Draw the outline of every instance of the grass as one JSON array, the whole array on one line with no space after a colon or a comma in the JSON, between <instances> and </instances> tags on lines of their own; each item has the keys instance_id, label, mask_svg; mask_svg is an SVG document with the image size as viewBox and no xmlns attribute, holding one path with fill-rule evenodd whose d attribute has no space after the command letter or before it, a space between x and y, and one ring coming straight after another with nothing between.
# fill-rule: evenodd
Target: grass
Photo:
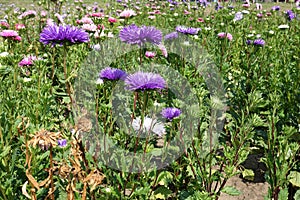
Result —
<instances>
[{"instance_id":1,"label":"grass","mask_svg":"<svg viewBox=\"0 0 300 200\"><path fill-rule=\"evenodd\" d=\"M24 7L28 9L33 7L33 4L35 4L39 1L35 0L1 0L1 4L6 5L14 4L18 7ZM280 2L262 3L264 11L265 10L269 10L275 5L279 5L283 10L287 10L290 9L295 6L292 0L288 3L286 3ZM96 2L101 6L101 5L105 6L106 3L112 2L112 0L84 0L84 3L88 4L92 4ZM241 2L235 2L237 3L233 3L233 5L241 5ZM68 2L74 2L72 1L68 0L70 1Z\"/></svg>"}]
</instances>

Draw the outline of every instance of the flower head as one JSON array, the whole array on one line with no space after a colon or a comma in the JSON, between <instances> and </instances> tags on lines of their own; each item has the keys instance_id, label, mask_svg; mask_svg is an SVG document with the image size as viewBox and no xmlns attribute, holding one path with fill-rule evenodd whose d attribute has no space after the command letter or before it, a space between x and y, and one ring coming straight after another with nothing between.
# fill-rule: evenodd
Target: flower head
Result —
<instances>
[{"instance_id":1,"label":"flower head","mask_svg":"<svg viewBox=\"0 0 300 200\"><path fill-rule=\"evenodd\" d=\"M265 41L262 39L257 39L253 41L253 45L260 46L264 46L265 45Z\"/></svg>"},{"instance_id":2,"label":"flower head","mask_svg":"<svg viewBox=\"0 0 300 200\"><path fill-rule=\"evenodd\" d=\"M35 17L37 15L36 11L32 10L29 10L23 13L19 16L18 15L18 19L21 19Z\"/></svg>"},{"instance_id":3,"label":"flower head","mask_svg":"<svg viewBox=\"0 0 300 200\"><path fill-rule=\"evenodd\" d=\"M172 32L164 36L164 39L167 40L172 40L177 38L178 36L178 32L174 31L176 32Z\"/></svg>"},{"instance_id":4,"label":"flower head","mask_svg":"<svg viewBox=\"0 0 300 200\"><path fill-rule=\"evenodd\" d=\"M29 66L33 65L33 63L32 59L29 58L31 57L25 57L27 58L23 58L19 63L19 66Z\"/></svg>"},{"instance_id":5,"label":"flower head","mask_svg":"<svg viewBox=\"0 0 300 200\"><path fill-rule=\"evenodd\" d=\"M0 36L4 37L5 38L14 38L18 36L19 36L17 32L13 30L2 30L4 31L0 32Z\"/></svg>"},{"instance_id":6,"label":"flower head","mask_svg":"<svg viewBox=\"0 0 300 200\"><path fill-rule=\"evenodd\" d=\"M181 33L186 34L195 35L199 33L197 32L201 30L200 28L196 28L181 26L177 26L176 29L176 31Z\"/></svg>"},{"instance_id":7,"label":"flower head","mask_svg":"<svg viewBox=\"0 0 300 200\"><path fill-rule=\"evenodd\" d=\"M41 42L46 45L51 44L54 46L57 44L61 45L65 43L72 44L88 42L89 40L89 36L87 32L74 26L66 25L62 25L58 26L54 24L50 26L46 26L43 30L40 35L40 42Z\"/></svg>"},{"instance_id":8,"label":"flower head","mask_svg":"<svg viewBox=\"0 0 300 200\"><path fill-rule=\"evenodd\" d=\"M132 16L136 16L136 15L135 11L128 9L126 9L120 13L120 17L127 18L131 17Z\"/></svg>"},{"instance_id":9,"label":"flower head","mask_svg":"<svg viewBox=\"0 0 300 200\"><path fill-rule=\"evenodd\" d=\"M141 117L136 117L138 118L133 119L132 124L133 129L136 131L141 131L145 133L153 132L154 133L160 137L166 133L164 125L162 122L157 121L157 119L153 119L145 116L144 121L142 125Z\"/></svg>"},{"instance_id":10,"label":"flower head","mask_svg":"<svg viewBox=\"0 0 300 200\"><path fill-rule=\"evenodd\" d=\"M142 72L140 71L133 74L127 76L125 80L125 84L127 85L127 89L132 91L136 91L140 90L144 91L145 90L164 89L166 84L164 79L158 74L152 73Z\"/></svg>"},{"instance_id":11,"label":"flower head","mask_svg":"<svg viewBox=\"0 0 300 200\"><path fill-rule=\"evenodd\" d=\"M67 140L65 139L59 139L58 141L57 139L58 145L58 146L63 148L64 147L67 145Z\"/></svg>"},{"instance_id":12,"label":"flower head","mask_svg":"<svg viewBox=\"0 0 300 200\"><path fill-rule=\"evenodd\" d=\"M181 114L181 110L177 108L169 107L164 109L163 109L161 113L163 117L169 120L171 120L176 117L177 117Z\"/></svg>"},{"instance_id":13,"label":"flower head","mask_svg":"<svg viewBox=\"0 0 300 200\"><path fill-rule=\"evenodd\" d=\"M279 11L280 10L280 6L273 6L271 10L275 11Z\"/></svg>"},{"instance_id":14,"label":"flower head","mask_svg":"<svg viewBox=\"0 0 300 200\"><path fill-rule=\"evenodd\" d=\"M151 58L155 57L156 53L155 52L147 51L146 50L145 55L146 57Z\"/></svg>"},{"instance_id":15,"label":"flower head","mask_svg":"<svg viewBox=\"0 0 300 200\"><path fill-rule=\"evenodd\" d=\"M278 28L281 29L288 29L289 27L289 25L285 24L281 25L279 25Z\"/></svg>"},{"instance_id":16,"label":"flower head","mask_svg":"<svg viewBox=\"0 0 300 200\"><path fill-rule=\"evenodd\" d=\"M133 24L123 28L120 32L119 36L122 42L125 42L129 44L136 44L141 45L147 42L149 42L157 45L161 43L162 37L162 32L154 27L152 26L145 26L139 27Z\"/></svg>"},{"instance_id":17,"label":"flower head","mask_svg":"<svg viewBox=\"0 0 300 200\"><path fill-rule=\"evenodd\" d=\"M122 70L114 68L109 67L105 67L107 68L102 69L99 75L99 78L104 79L111 80L115 80L124 79L126 75L126 74L127 73Z\"/></svg>"},{"instance_id":18,"label":"flower head","mask_svg":"<svg viewBox=\"0 0 300 200\"><path fill-rule=\"evenodd\" d=\"M243 15L242 12L237 12L235 15L234 19L232 20L237 21L238 21L242 19L243 19Z\"/></svg>"},{"instance_id":19,"label":"flower head","mask_svg":"<svg viewBox=\"0 0 300 200\"><path fill-rule=\"evenodd\" d=\"M230 42L233 38L233 37L230 33L220 32L222 33L218 33L218 37L221 38L227 38Z\"/></svg>"},{"instance_id":20,"label":"flower head","mask_svg":"<svg viewBox=\"0 0 300 200\"><path fill-rule=\"evenodd\" d=\"M287 12L286 10L286 14L289 21L294 20L292 19L296 18L296 16L292 10L288 10Z\"/></svg>"}]
</instances>

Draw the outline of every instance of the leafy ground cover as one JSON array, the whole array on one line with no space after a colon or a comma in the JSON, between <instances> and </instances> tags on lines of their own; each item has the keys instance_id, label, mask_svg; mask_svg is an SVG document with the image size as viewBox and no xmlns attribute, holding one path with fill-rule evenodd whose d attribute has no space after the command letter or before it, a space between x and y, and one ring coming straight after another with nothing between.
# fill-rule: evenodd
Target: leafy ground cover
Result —
<instances>
[{"instance_id":1,"label":"leafy ground cover","mask_svg":"<svg viewBox=\"0 0 300 200\"><path fill-rule=\"evenodd\" d=\"M299 169L300 79L299 45L300 41L300 8L293 4L274 4L212 3L204 1L119 1L106 2L58 1L35 1L31 3L1 2L0 87L0 199L187 199L254 198L250 192L242 194L236 180L252 184L251 190L260 195L260 188L268 190L258 198L271 199L299 199L300 175Z\"/></svg>"}]
</instances>

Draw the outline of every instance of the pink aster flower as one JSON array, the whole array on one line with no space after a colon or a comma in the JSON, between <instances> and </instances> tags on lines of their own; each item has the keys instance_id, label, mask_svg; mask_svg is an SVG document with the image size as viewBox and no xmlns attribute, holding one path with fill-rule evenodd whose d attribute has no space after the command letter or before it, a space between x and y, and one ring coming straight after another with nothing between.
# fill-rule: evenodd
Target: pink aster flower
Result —
<instances>
[{"instance_id":1,"label":"pink aster flower","mask_svg":"<svg viewBox=\"0 0 300 200\"><path fill-rule=\"evenodd\" d=\"M116 23L117 21L117 19L112 17L109 17L108 20L109 23Z\"/></svg>"},{"instance_id":2,"label":"pink aster flower","mask_svg":"<svg viewBox=\"0 0 300 200\"><path fill-rule=\"evenodd\" d=\"M0 24L1 27L4 28L9 28L10 26L7 22L3 21L1 21Z\"/></svg>"},{"instance_id":3,"label":"pink aster flower","mask_svg":"<svg viewBox=\"0 0 300 200\"><path fill-rule=\"evenodd\" d=\"M145 55L146 57L151 58L155 57L156 53L155 52L147 51L146 50Z\"/></svg>"},{"instance_id":4,"label":"pink aster flower","mask_svg":"<svg viewBox=\"0 0 300 200\"><path fill-rule=\"evenodd\" d=\"M218 37L221 38L226 38L230 41L232 41L233 37L230 33L220 32L222 33L218 33Z\"/></svg>"},{"instance_id":5,"label":"pink aster flower","mask_svg":"<svg viewBox=\"0 0 300 200\"><path fill-rule=\"evenodd\" d=\"M204 20L203 18L198 18L197 20L198 22L202 22L203 24Z\"/></svg>"},{"instance_id":6,"label":"pink aster flower","mask_svg":"<svg viewBox=\"0 0 300 200\"><path fill-rule=\"evenodd\" d=\"M98 12L100 13L92 13L90 16L97 18L104 18L105 14L104 16L104 13Z\"/></svg>"},{"instance_id":7,"label":"pink aster flower","mask_svg":"<svg viewBox=\"0 0 300 200\"><path fill-rule=\"evenodd\" d=\"M164 57L168 57L168 53L166 48L163 44L159 44L158 46L164 56Z\"/></svg>"},{"instance_id":8,"label":"pink aster flower","mask_svg":"<svg viewBox=\"0 0 300 200\"><path fill-rule=\"evenodd\" d=\"M33 10L29 10L23 13L19 16L18 15L18 19L23 19L28 18L35 17L37 13L35 13L37 12Z\"/></svg>"},{"instance_id":9,"label":"pink aster flower","mask_svg":"<svg viewBox=\"0 0 300 200\"><path fill-rule=\"evenodd\" d=\"M0 32L0 36L4 37L2 38L8 38L15 39L17 39L15 38L19 36L17 32L13 30L2 30L4 31Z\"/></svg>"},{"instance_id":10,"label":"pink aster flower","mask_svg":"<svg viewBox=\"0 0 300 200\"><path fill-rule=\"evenodd\" d=\"M16 30L25 29L25 25L23 24L16 24L15 27Z\"/></svg>"},{"instance_id":11,"label":"pink aster flower","mask_svg":"<svg viewBox=\"0 0 300 200\"><path fill-rule=\"evenodd\" d=\"M135 11L128 9L126 9L120 13L120 17L127 18L131 17L132 16L136 16L136 15Z\"/></svg>"},{"instance_id":12,"label":"pink aster flower","mask_svg":"<svg viewBox=\"0 0 300 200\"><path fill-rule=\"evenodd\" d=\"M90 32L95 32L97 29L98 28L97 25L93 24L83 24L82 29L83 29Z\"/></svg>"},{"instance_id":13,"label":"pink aster flower","mask_svg":"<svg viewBox=\"0 0 300 200\"><path fill-rule=\"evenodd\" d=\"M33 62L31 58L29 57L25 57L27 58L23 58L19 63L19 66L32 66L33 64Z\"/></svg>"}]
</instances>

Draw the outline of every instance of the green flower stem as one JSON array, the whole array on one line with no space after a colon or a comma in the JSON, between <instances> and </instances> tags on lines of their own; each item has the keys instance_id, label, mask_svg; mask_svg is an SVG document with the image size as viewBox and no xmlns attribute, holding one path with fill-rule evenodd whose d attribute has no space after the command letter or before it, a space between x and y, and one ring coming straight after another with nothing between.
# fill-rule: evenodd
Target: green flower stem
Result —
<instances>
[{"instance_id":1,"label":"green flower stem","mask_svg":"<svg viewBox=\"0 0 300 200\"><path fill-rule=\"evenodd\" d=\"M69 74L67 65L66 61L67 63L67 47L68 46L64 45L63 52L63 63L64 73L66 84L66 92L68 93L71 103L72 106L73 104L73 100L71 95L70 84L68 78L69 78Z\"/></svg>"}]
</instances>

